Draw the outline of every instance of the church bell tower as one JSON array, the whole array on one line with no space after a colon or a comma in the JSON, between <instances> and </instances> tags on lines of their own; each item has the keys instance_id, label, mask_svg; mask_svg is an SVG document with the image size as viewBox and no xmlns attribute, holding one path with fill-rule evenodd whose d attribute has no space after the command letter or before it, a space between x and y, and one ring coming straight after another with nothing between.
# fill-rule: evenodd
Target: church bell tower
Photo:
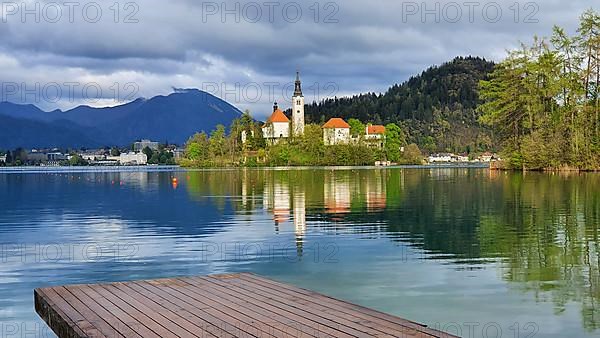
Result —
<instances>
[{"instance_id":1,"label":"church bell tower","mask_svg":"<svg viewBox=\"0 0 600 338\"><path fill-rule=\"evenodd\" d=\"M305 117L304 112L304 97L302 91L300 77L299 72L297 72L296 77L295 86L295 90L292 99L292 128L294 136L302 136L304 133Z\"/></svg>"}]
</instances>

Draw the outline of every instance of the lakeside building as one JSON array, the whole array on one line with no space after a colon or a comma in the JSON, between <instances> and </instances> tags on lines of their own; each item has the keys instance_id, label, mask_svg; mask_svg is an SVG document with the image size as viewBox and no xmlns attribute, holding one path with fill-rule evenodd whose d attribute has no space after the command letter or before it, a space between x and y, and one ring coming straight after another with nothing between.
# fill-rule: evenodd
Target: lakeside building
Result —
<instances>
[{"instance_id":1,"label":"lakeside building","mask_svg":"<svg viewBox=\"0 0 600 338\"><path fill-rule=\"evenodd\" d=\"M364 137L368 144L376 146L382 148L384 147L385 139L385 134L386 130L385 126L381 125L372 125L370 124L366 126L365 135Z\"/></svg>"},{"instance_id":2,"label":"lakeside building","mask_svg":"<svg viewBox=\"0 0 600 338\"><path fill-rule=\"evenodd\" d=\"M330 145L349 144L351 139L350 134L350 125L341 118L331 118L323 127L323 137L325 145Z\"/></svg>"},{"instance_id":3,"label":"lakeside building","mask_svg":"<svg viewBox=\"0 0 600 338\"><path fill-rule=\"evenodd\" d=\"M159 142L155 142L150 140L144 139L142 140L134 143L133 148L134 152L140 152L147 147L154 151L158 150L159 148Z\"/></svg>"},{"instance_id":4,"label":"lakeside building","mask_svg":"<svg viewBox=\"0 0 600 338\"><path fill-rule=\"evenodd\" d=\"M119 159L119 163L122 165L146 165L148 160L147 155L143 153L139 153L131 152L129 153L124 153L120 154Z\"/></svg>"},{"instance_id":5,"label":"lakeside building","mask_svg":"<svg viewBox=\"0 0 600 338\"><path fill-rule=\"evenodd\" d=\"M103 150L101 150L97 151L83 152L78 154L81 158L89 162L93 163L106 160L106 155Z\"/></svg>"},{"instance_id":6,"label":"lakeside building","mask_svg":"<svg viewBox=\"0 0 600 338\"><path fill-rule=\"evenodd\" d=\"M442 153L438 154L432 154L432 155L428 157L428 162L431 163L463 163L470 162L469 157L465 155L458 155L450 153Z\"/></svg>"},{"instance_id":7,"label":"lakeside building","mask_svg":"<svg viewBox=\"0 0 600 338\"><path fill-rule=\"evenodd\" d=\"M7 155L0 155L0 163L6 163Z\"/></svg>"}]
</instances>

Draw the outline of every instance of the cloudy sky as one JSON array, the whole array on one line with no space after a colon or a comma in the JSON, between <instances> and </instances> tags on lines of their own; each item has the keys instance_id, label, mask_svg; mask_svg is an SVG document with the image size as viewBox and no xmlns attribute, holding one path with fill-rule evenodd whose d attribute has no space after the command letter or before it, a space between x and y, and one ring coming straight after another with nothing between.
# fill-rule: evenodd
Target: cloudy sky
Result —
<instances>
[{"instance_id":1,"label":"cloudy sky","mask_svg":"<svg viewBox=\"0 0 600 338\"><path fill-rule=\"evenodd\" d=\"M461 55L475 55L498 61L521 41L529 41L533 35L548 36L555 24L574 32L580 14L594 3L588 0L501 1L398 1L394 0L292 1L214 1L190 0L72 1L2 1L0 29L0 74L2 101L36 104L44 109L69 108L82 104L97 106L115 105L115 99L126 101L134 98L168 94L175 88L201 88L225 99L241 109L250 109L258 118L268 114L273 100L284 102L291 92L290 85L298 68L301 72L307 101L334 95L340 96L363 92L381 92L432 65L439 64Z\"/></svg>"}]
</instances>

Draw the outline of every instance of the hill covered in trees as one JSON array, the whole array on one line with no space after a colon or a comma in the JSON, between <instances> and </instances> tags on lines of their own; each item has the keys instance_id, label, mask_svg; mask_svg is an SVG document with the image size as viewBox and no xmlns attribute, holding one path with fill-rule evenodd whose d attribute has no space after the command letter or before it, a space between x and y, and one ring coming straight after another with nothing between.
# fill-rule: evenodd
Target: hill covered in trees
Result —
<instances>
[{"instance_id":1,"label":"hill covered in trees","mask_svg":"<svg viewBox=\"0 0 600 338\"><path fill-rule=\"evenodd\" d=\"M305 108L308 122L321 123L336 116L346 119L355 118L365 122L380 124L396 123L401 126L409 143L417 143L421 149L430 152L444 151L461 152L476 152L494 149L491 130L479 122L480 113L476 110L479 104L478 83L494 70L494 63L478 57L458 57L453 60L440 66L434 66L403 83L394 85L384 94L367 93L349 97L327 99L321 102L310 104Z\"/></svg>"}]
</instances>

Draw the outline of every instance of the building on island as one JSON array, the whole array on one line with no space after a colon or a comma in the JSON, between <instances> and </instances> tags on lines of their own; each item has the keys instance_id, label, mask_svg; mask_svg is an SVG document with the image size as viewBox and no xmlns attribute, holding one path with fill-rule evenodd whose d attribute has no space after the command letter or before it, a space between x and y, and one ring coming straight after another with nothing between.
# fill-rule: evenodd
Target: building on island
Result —
<instances>
[{"instance_id":1,"label":"building on island","mask_svg":"<svg viewBox=\"0 0 600 338\"><path fill-rule=\"evenodd\" d=\"M144 140L139 141L134 143L134 145L133 150L136 152L140 152L147 147L155 151L159 149L159 143L144 139Z\"/></svg>"},{"instance_id":2,"label":"building on island","mask_svg":"<svg viewBox=\"0 0 600 338\"><path fill-rule=\"evenodd\" d=\"M350 125L341 118L331 118L323 127L323 136L324 144L328 145L349 144L351 139L350 134Z\"/></svg>"},{"instance_id":3,"label":"building on island","mask_svg":"<svg viewBox=\"0 0 600 338\"><path fill-rule=\"evenodd\" d=\"M279 109L277 103L274 104L273 112L262 128L263 136L269 144L276 144L282 140L287 139L291 136L301 136L304 134L305 116L304 97L302 92L301 83L299 72L297 72L296 77L294 93L292 97L292 121L287 117L283 111ZM248 139L245 133L243 142Z\"/></svg>"},{"instance_id":4,"label":"building on island","mask_svg":"<svg viewBox=\"0 0 600 338\"><path fill-rule=\"evenodd\" d=\"M272 114L262 128L263 133L263 137L267 140L267 143L274 144L278 143L283 139L287 139L290 134L290 121L286 115L279 109L277 103L275 103Z\"/></svg>"},{"instance_id":5,"label":"building on island","mask_svg":"<svg viewBox=\"0 0 600 338\"><path fill-rule=\"evenodd\" d=\"M385 135L386 128L382 125L372 125L368 124L366 128L365 135L365 139L368 143L368 144L380 147L384 147Z\"/></svg>"},{"instance_id":6,"label":"building on island","mask_svg":"<svg viewBox=\"0 0 600 338\"><path fill-rule=\"evenodd\" d=\"M299 72L296 73L295 90L292 99L292 120L293 136L302 136L304 133L305 120L304 101L304 97L302 92L301 83Z\"/></svg>"},{"instance_id":7,"label":"building on island","mask_svg":"<svg viewBox=\"0 0 600 338\"><path fill-rule=\"evenodd\" d=\"M0 155L0 163L6 163L7 155Z\"/></svg>"}]
</instances>

